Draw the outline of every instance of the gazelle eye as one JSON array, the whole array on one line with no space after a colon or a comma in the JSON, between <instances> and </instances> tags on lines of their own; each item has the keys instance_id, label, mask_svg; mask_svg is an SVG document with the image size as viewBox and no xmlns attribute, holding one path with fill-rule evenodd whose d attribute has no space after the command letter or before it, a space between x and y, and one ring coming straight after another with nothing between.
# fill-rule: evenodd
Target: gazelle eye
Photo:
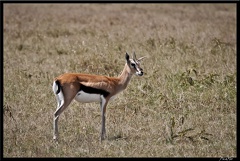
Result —
<instances>
[{"instance_id":1,"label":"gazelle eye","mask_svg":"<svg viewBox=\"0 0 240 161\"><path fill-rule=\"evenodd\" d=\"M135 67L135 64L133 63L130 64L132 65L130 66Z\"/></svg>"}]
</instances>

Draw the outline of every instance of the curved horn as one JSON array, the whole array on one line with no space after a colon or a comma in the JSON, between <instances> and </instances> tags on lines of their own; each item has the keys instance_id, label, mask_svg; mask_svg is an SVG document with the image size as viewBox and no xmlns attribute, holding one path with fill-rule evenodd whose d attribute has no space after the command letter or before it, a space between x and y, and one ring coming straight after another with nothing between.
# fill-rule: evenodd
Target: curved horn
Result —
<instances>
[{"instance_id":1,"label":"curved horn","mask_svg":"<svg viewBox=\"0 0 240 161\"><path fill-rule=\"evenodd\" d=\"M139 61L139 62L143 59L147 57L148 56L142 56L144 57L140 57L137 61Z\"/></svg>"},{"instance_id":2,"label":"curved horn","mask_svg":"<svg viewBox=\"0 0 240 161\"><path fill-rule=\"evenodd\" d=\"M133 60L136 60L136 55L134 50L133 56Z\"/></svg>"}]
</instances>

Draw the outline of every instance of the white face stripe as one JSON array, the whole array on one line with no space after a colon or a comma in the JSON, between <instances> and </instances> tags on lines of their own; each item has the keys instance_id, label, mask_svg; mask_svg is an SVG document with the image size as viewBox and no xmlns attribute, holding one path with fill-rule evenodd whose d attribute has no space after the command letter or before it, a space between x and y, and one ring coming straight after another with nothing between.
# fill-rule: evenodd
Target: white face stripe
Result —
<instances>
[{"instance_id":1,"label":"white face stripe","mask_svg":"<svg viewBox=\"0 0 240 161\"><path fill-rule=\"evenodd\" d=\"M128 59L130 60L130 65L132 69L133 68L136 70L135 74L138 75L142 75L143 73L140 67L139 66L140 63L136 60L132 59ZM132 64L136 64L133 66L131 64Z\"/></svg>"}]
</instances>

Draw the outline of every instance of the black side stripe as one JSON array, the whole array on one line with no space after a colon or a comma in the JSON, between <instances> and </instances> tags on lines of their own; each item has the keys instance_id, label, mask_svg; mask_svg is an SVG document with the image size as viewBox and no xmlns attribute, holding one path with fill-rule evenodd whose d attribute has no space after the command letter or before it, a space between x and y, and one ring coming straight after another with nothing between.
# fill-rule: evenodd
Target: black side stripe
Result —
<instances>
[{"instance_id":1,"label":"black side stripe","mask_svg":"<svg viewBox=\"0 0 240 161\"><path fill-rule=\"evenodd\" d=\"M104 90L91 87L86 86L82 84L81 85L79 91L81 91L81 90L85 92L86 93L94 94L98 94L102 95L106 98L110 93L109 92Z\"/></svg>"},{"instance_id":2,"label":"black side stripe","mask_svg":"<svg viewBox=\"0 0 240 161\"><path fill-rule=\"evenodd\" d=\"M57 95L60 91L61 87L61 86L59 81L57 80L54 82L57 84L58 88L56 92Z\"/></svg>"}]
</instances>

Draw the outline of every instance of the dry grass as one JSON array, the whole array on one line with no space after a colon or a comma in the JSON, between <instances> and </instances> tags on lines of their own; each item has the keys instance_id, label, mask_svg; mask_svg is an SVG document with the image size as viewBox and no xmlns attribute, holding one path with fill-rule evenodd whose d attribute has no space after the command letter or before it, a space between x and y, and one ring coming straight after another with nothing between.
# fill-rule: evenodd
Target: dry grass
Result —
<instances>
[{"instance_id":1,"label":"dry grass","mask_svg":"<svg viewBox=\"0 0 240 161\"><path fill-rule=\"evenodd\" d=\"M3 157L236 157L236 4L230 4L20 4L4 4L4 88ZM60 117L59 124L60 140L57 145L52 139L53 135L52 124L56 103L51 87L53 78L65 72L80 72L114 76L119 75L125 63L124 56L126 51L131 52L136 51L137 56L149 56L141 65L146 73L143 77L133 77L127 89L108 105L107 112L106 128L108 137L103 143L99 143L100 124L100 112L98 103L84 104L73 102L69 107Z\"/></svg>"}]
</instances>

